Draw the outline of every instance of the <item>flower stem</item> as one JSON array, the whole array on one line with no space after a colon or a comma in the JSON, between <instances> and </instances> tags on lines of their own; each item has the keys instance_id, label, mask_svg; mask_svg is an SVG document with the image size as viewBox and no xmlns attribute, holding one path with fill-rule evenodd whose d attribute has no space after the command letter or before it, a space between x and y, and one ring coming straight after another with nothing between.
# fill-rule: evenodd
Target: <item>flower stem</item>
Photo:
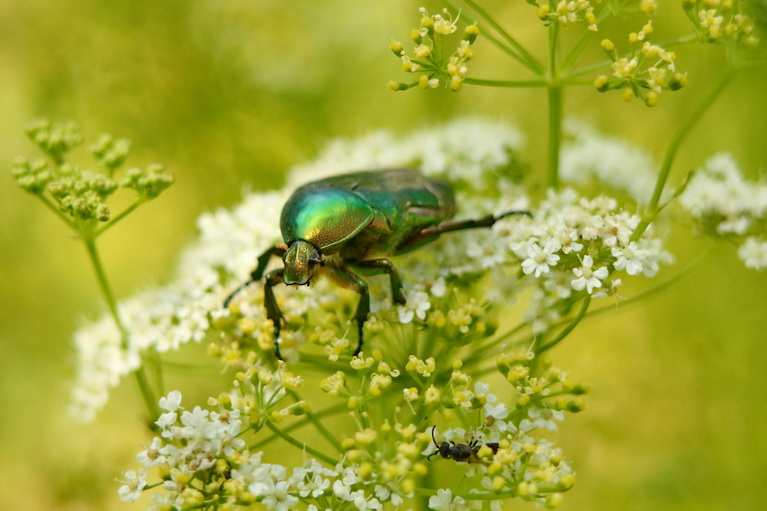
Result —
<instances>
[{"instance_id":1,"label":"flower stem","mask_svg":"<svg viewBox=\"0 0 767 511\"><path fill-rule=\"evenodd\" d=\"M559 170L562 122L562 86L553 86L548 88L549 120L548 175L548 184L550 188L559 189Z\"/></svg>"},{"instance_id":2,"label":"flower stem","mask_svg":"<svg viewBox=\"0 0 767 511\"><path fill-rule=\"evenodd\" d=\"M338 461L320 452L286 433L280 429L270 421L266 421L265 423L267 427L284 440L323 461L331 466L337 466Z\"/></svg>"},{"instance_id":3,"label":"flower stem","mask_svg":"<svg viewBox=\"0 0 767 511\"><path fill-rule=\"evenodd\" d=\"M543 87L547 85L547 81L543 80L496 80L484 79L467 77L463 79L465 84L477 85L493 87L519 88L528 87Z\"/></svg>"},{"instance_id":4,"label":"flower stem","mask_svg":"<svg viewBox=\"0 0 767 511\"><path fill-rule=\"evenodd\" d=\"M338 440L330 431L319 419L312 411L307 411L306 415L309 420L322 435L339 453L344 454L346 451ZM302 401L300 397L295 391L288 391L296 402Z\"/></svg>"},{"instance_id":5,"label":"flower stem","mask_svg":"<svg viewBox=\"0 0 767 511\"><path fill-rule=\"evenodd\" d=\"M128 334L118 314L117 303L113 292L109 283L96 246L95 237L83 233L83 239L87 249L88 254L96 274L97 280L111 315L121 334L122 342L122 349L128 349Z\"/></svg>"},{"instance_id":6,"label":"flower stem","mask_svg":"<svg viewBox=\"0 0 767 511\"><path fill-rule=\"evenodd\" d=\"M557 337L547 343L540 346L535 349L536 357L557 345L569 335L585 316L591 301L591 296L587 294L584 299L581 308L573 320L561 331Z\"/></svg>"},{"instance_id":7,"label":"flower stem","mask_svg":"<svg viewBox=\"0 0 767 511\"><path fill-rule=\"evenodd\" d=\"M557 190L559 186L559 164L562 124L562 105L563 91L562 86L558 81L557 55L559 34L559 23L553 23L549 28L549 64L548 77L549 81L548 92L548 119L549 123L548 150L548 186Z\"/></svg>"},{"instance_id":8,"label":"flower stem","mask_svg":"<svg viewBox=\"0 0 767 511\"><path fill-rule=\"evenodd\" d=\"M318 412L314 414L314 418L319 419L328 416L338 415L340 413L348 410L346 403L341 405L335 406ZM288 433L293 430L302 427L310 422L309 417L294 423L282 429L283 432ZM249 446L249 450L256 450L269 443L279 436L275 434L264 439Z\"/></svg>"},{"instance_id":9,"label":"flower stem","mask_svg":"<svg viewBox=\"0 0 767 511\"><path fill-rule=\"evenodd\" d=\"M481 17L515 50L519 53L518 60L529 69L539 75L542 75L544 70L540 62L530 53L512 36L497 23L489 13L472 0L463 0L471 8Z\"/></svg>"},{"instance_id":10,"label":"flower stem","mask_svg":"<svg viewBox=\"0 0 767 511\"><path fill-rule=\"evenodd\" d=\"M108 280L95 242L95 237L87 233L81 233L85 245L96 275L98 283L111 315L121 335L121 346L123 350L128 350L128 341L129 335L119 315L117 304L115 297ZM155 397L145 373L142 365L133 371L134 376L148 413L150 418L150 423L161 414Z\"/></svg>"},{"instance_id":11,"label":"flower stem","mask_svg":"<svg viewBox=\"0 0 767 511\"><path fill-rule=\"evenodd\" d=\"M131 213L137 208L145 201L142 200L138 200L135 202L106 224L101 228L96 231L96 237L100 236L114 225Z\"/></svg>"},{"instance_id":12,"label":"flower stem","mask_svg":"<svg viewBox=\"0 0 767 511\"><path fill-rule=\"evenodd\" d=\"M76 230L77 229L75 225L67 216L62 213L60 209L53 204L47 197L42 194L36 195L41 199L44 204L58 217L66 224L71 228Z\"/></svg>"},{"instance_id":13,"label":"flower stem","mask_svg":"<svg viewBox=\"0 0 767 511\"><path fill-rule=\"evenodd\" d=\"M663 191L669 176L674 159L682 143L707 109L711 106L716 98L732 78L736 70L734 66L728 65L721 74L719 78L682 119L667 148L664 157L651 199L643 214L643 218L630 238L635 241L640 238L649 225L654 221L661 208L660 203Z\"/></svg>"}]
</instances>

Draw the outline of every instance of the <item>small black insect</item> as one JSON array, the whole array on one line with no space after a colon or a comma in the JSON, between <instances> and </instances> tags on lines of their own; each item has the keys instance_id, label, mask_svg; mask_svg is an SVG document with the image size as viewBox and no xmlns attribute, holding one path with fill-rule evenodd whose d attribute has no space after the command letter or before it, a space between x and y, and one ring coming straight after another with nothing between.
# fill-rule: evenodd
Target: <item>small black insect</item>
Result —
<instances>
[{"instance_id":1,"label":"small black insect","mask_svg":"<svg viewBox=\"0 0 767 511\"><path fill-rule=\"evenodd\" d=\"M493 454L497 453L500 445L496 442L481 444L478 440L474 439L468 444L457 444L452 441L446 441L438 444L435 437L435 433L436 425L432 429L432 439L437 449L426 458L430 462L430 458L438 454L445 459L451 459L457 462L480 462L480 458L477 455L478 451L484 446L488 447L492 450Z\"/></svg>"}]
</instances>

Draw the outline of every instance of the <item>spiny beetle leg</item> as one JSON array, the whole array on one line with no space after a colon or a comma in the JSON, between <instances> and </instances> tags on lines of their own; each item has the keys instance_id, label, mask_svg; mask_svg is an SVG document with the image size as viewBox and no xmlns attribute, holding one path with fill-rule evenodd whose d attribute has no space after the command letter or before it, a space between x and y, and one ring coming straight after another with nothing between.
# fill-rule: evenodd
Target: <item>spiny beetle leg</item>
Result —
<instances>
[{"instance_id":1,"label":"spiny beetle leg","mask_svg":"<svg viewBox=\"0 0 767 511\"><path fill-rule=\"evenodd\" d=\"M251 282L256 281L261 279L268 264L269 260L272 256L276 256L282 258L287 250L287 246L284 244L278 244L277 246L271 247L262 253L257 259L257 266L250 276Z\"/></svg>"},{"instance_id":2,"label":"spiny beetle leg","mask_svg":"<svg viewBox=\"0 0 767 511\"><path fill-rule=\"evenodd\" d=\"M497 215L490 215L477 219L462 220L445 222L433 227L424 229L421 233L428 235L439 235L448 232L452 232L462 230L478 228L488 228L492 226L499 220L506 217L521 214L532 217L531 212L519 210L510 210Z\"/></svg>"},{"instance_id":3,"label":"spiny beetle leg","mask_svg":"<svg viewBox=\"0 0 767 511\"><path fill-rule=\"evenodd\" d=\"M250 274L249 279L235 289L224 301L223 307L227 308L235 296L245 289L248 285L261 279L271 257L274 256L282 257L287 249L286 245L282 244L278 244L277 246L271 247L262 253L257 259L257 268Z\"/></svg>"},{"instance_id":4,"label":"spiny beetle leg","mask_svg":"<svg viewBox=\"0 0 767 511\"><path fill-rule=\"evenodd\" d=\"M384 273L388 274L390 278L392 294L392 298L395 303L404 304L406 300L403 290L403 286L401 278L398 272L392 263L387 259L376 259L357 262L353 264L354 269L359 268L363 274L370 275L376 275Z\"/></svg>"},{"instance_id":5,"label":"spiny beetle leg","mask_svg":"<svg viewBox=\"0 0 767 511\"><path fill-rule=\"evenodd\" d=\"M267 274L265 279L264 292L264 306L266 310L267 318L273 322L274 328L274 354L279 360L283 360L279 347L279 339L281 327L281 322L284 318L282 313L279 308L274 294L273 287L278 284L283 282L283 277L284 269L277 269Z\"/></svg>"},{"instance_id":6,"label":"spiny beetle leg","mask_svg":"<svg viewBox=\"0 0 767 511\"><path fill-rule=\"evenodd\" d=\"M408 252L437 239L440 235L444 233L477 228L488 228L495 224L498 220L509 216L521 214L532 217L531 212L520 210L510 210L497 215L490 215L477 219L473 219L444 222L435 226L430 227L423 229L418 233L410 238L403 241L397 248L397 253L401 253Z\"/></svg>"},{"instance_id":7,"label":"spiny beetle leg","mask_svg":"<svg viewBox=\"0 0 767 511\"><path fill-rule=\"evenodd\" d=\"M360 276L344 265L337 265L332 268L334 278L343 286L353 290L360 294L360 298L355 315L358 327L358 345L352 356L357 356L361 352L363 344L363 326L367 319L370 309L370 299L368 285Z\"/></svg>"},{"instance_id":8,"label":"spiny beetle leg","mask_svg":"<svg viewBox=\"0 0 767 511\"><path fill-rule=\"evenodd\" d=\"M529 211L523 210L510 210L494 216L496 221L509 216L520 215L524 215L530 217L528 218L533 218L533 214Z\"/></svg>"}]
</instances>

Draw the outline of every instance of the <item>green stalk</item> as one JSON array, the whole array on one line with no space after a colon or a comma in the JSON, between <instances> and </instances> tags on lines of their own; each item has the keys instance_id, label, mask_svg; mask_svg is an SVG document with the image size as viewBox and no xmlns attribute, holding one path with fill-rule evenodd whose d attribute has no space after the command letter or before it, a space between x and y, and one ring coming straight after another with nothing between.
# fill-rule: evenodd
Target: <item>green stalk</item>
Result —
<instances>
[{"instance_id":1,"label":"green stalk","mask_svg":"<svg viewBox=\"0 0 767 511\"><path fill-rule=\"evenodd\" d=\"M45 196L42 193L37 195L48 208L58 217L66 224L71 228L76 230L77 228L73 222L65 215L61 212L60 208L56 206Z\"/></svg>"},{"instance_id":2,"label":"green stalk","mask_svg":"<svg viewBox=\"0 0 767 511\"><path fill-rule=\"evenodd\" d=\"M515 60L523 64L529 69L537 74L541 74L539 70L537 70L530 63L526 62L524 57L519 54L515 49L507 45L499 39L499 38L488 32L482 32L482 37L494 45L500 50ZM455 16L461 13L461 9L457 8L453 3L446 1L445 3ZM469 24L476 22L470 16L463 15L465 21Z\"/></svg>"},{"instance_id":3,"label":"green stalk","mask_svg":"<svg viewBox=\"0 0 767 511\"><path fill-rule=\"evenodd\" d=\"M518 88L529 87L541 87L546 86L548 82L545 80L494 80L466 77L463 81L467 84L494 87Z\"/></svg>"},{"instance_id":4,"label":"green stalk","mask_svg":"<svg viewBox=\"0 0 767 511\"><path fill-rule=\"evenodd\" d=\"M562 126L562 93L563 91L561 86L550 86L548 90L549 119L548 158L548 183L550 188L559 189L559 175L560 153Z\"/></svg>"},{"instance_id":5,"label":"green stalk","mask_svg":"<svg viewBox=\"0 0 767 511\"><path fill-rule=\"evenodd\" d=\"M671 170L674 159L682 143L687 137L692 129L732 78L736 70L732 65L728 65L718 79L682 119L667 148L664 157L651 199L642 216L642 220L630 238L634 241L640 238L647 228L655 219L660 209L660 200Z\"/></svg>"},{"instance_id":6,"label":"green stalk","mask_svg":"<svg viewBox=\"0 0 767 511\"><path fill-rule=\"evenodd\" d=\"M304 443L289 435L280 429L270 421L266 421L265 423L267 427L280 437L289 443L306 452L323 461L331 466L337 466L338 461L316 450Z\"/></svg>"},{"instance_id":7,"label":"green stalk","mask_svg":"<svg viewBox=\"0 0 767 511\"><path fill-rule=\"evenodd\" d=\"M81 233L90 259L96 274L97 280L111 315L121 335L121 346L124 350L128 348L128 333L119 315L116 299L109 283L95 242L95 238L88 233ZM145 404L149 416L152 421L160 415L160 411L157 402L145 373L143 365L133 371L133 373L137 384Z\"/></svg>"},{"instance_id":8,"label":"green stalk","mask_svg":"<svg viewBox=\"0 0 767 511\"><path fill-rule=\"evenodd\" d=\"M565 58L562 65L562 69L563 69L566 75L581 55L588 42L590 42L594 34L594 32L587 30L582 33Z\"/></svg>"},{"instance_id":9,"label":"green stalk","mask_svg":"<svg viewBox=\"0 0 767 511\"><path fill-rule=\"evenodd\" d=\"M544 71L543 67L532 54L531 54L512 36L497 23L487 11L483 9L472 0L464 0L464 2L475 11L513 48L518 52L520 57L519 61L524 65L537 74L542 75Z\"/></svg>"},{"instance_id":10,"label":"green stalk","mask_svg":"<svg viewBox=\"0 0 767 511\"><path fill-rule=\"evenodd\" d=\"M581 308L575 317L560 333L556 338L543 345L539 346L535 349L536 359L539 355L555 346L563 340L569 335L585 316L591 301L591 296L587 294L585 297Z\"/></svg>"},{"instance_id":11,"label":"green stalk","mask_svg":"<svg viewBox=\"0 0 767 511\"><path fill-rule=\"evenodd\" d=\"M306 415L309 420L321 434L340 454L344 454L346 451L341 445L339 441L319 419L312 411L307 411ZM300 395L293 391L288 391L291 396L297 402L301 401Z\"/></svg>"},{"instance_id":12,"label":"green stalk","mask_svg":"<svg viewBox=\"0 0 767 511\"><path fill-rule=\"evenodd\" d=\"M559 189L559 165L562 125L562 109L563 89L558 80L557 55L559 32L559 23L553 23L549 28L549 64L548 77L549 81L548 90L548 119L549 123L548 146L548 186L554 189Z\"/></svg>"},{"instance_id":13,"label":"green stalk","mask_svg":"<svg viewBox=\"0 0 767 511\"><path fill-rule=\"evenodd\" d=\"M327 416L337 415L342 412L348 410L346 403L341 405L335 406L318 412L314 414L315 418L320 419ZM256 450L266 445L278 437L278 435L274 434L266 438L249 446L249 450ZM282 429L283 432L288 433L305 425L310 422L309 418L307 417L288 426Z\"/></svg>"},{"instance_id":14,"label":"green stalk","mask_svg":"<svg viewBox=\"0 0 767 511\"><path fill-rule=\"evenodd\" d=\"M610 59L605 59L601 61L578 69L573 71L568 71L565 76L568 77L576 77L592 73L599 70L609 68L614 61ZM665 49L696 40L699 37L696 35L690 35L658 43L659 46ZM627 57L631 55L631 52L619 54L619 58ZM571 61L570 57L568 57L567 62ZM572 61L574 64L574 59Z\"/></svg>"},{"instance_id":15,"label":"green stalk","mask_svg":"<svg viewBox=\"0 0 767 511\"><path fill-rule=\"evenodd\" d=\"M83 239L96 275L98 283L111 314L121 334L122 342L122 349L128 349L128 336L127 331L119 317L116 299L109 283L96 246L95 238L87 234L83 234Z\"/></svg>"},{"instance_id":16,"label":"green stalk","mask_svg":"<svg viewBox=\"0 0 767 511\"><path fill-rule=\"evenodd\" d=\"M137 208L145 201L139 199L102 227L96 231L95 237L98 237L109 229L114 225L131 213Z\"/></svg>"}]
</instances>

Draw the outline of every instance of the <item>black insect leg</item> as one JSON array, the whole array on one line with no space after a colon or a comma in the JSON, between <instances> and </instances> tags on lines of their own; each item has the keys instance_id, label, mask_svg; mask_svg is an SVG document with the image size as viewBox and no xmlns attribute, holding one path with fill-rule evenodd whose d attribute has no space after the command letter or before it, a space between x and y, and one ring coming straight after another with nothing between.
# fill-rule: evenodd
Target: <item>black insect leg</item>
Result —
<instances>
[{"instance_id":1,"label":"black insect leg","mask_svg":"<svg viewBox=\"0 0 767 511\"><path fill-rule=\"evenodd\" d=\"M407 302L404 295L402 281L398 272L392 263L387 259L374 259L354 263L353 266L355 269L359 268L361 273L368 275L375 275L385 273L389 275L391 283L392 294L392 298L395 303L403 304Z\"/></svg>"},{"instance_id":2,"label":"black insect leg","mask_svg":"<svg viewBox=\"0 0 767 511\"><path fill-rule=\"evenodd\" d=\"M284 269L277 269L267 274L265 279L264 292L264 306L266 310L267 318L273 322L274 354L279 360L283 360L279 347L279 339L281 327L281 322L285 319L279 308L274 294L273 287L278 284L283 282L283 277Z\"/></svg>"},{"instance_id":3,"label":"black insect leg","mask_svg":"<svg viewBox=\"0 0 767 511\"><path fill-rule=\"evenodd\" d=\"M287 248L284 244L278 244L277 246L271 247L261 254L257 259L257 267L250 275L248 280L236 288L225 300L223 306L225 309L230 304L234 297L247 287L248 285L261 279L271 257L274 256L282 257L284 254Z\"/></svg>"},{"instance_id":4,"label":"black insect leg","mask_svg":"<svg viewBox=\"0 0 767 511\"><path fill-rule=\"evenodd\" d=\"M461 220L444 222L435 226L425 228L413 236L405 240L398 246L396 250L398 254L411 251L437 239L442 234L455 231L479 228L488 228L495 224L498 220L509 216L523 214L521 215L532 216L531 212L520 210L511 210L495 215L490 215L477 219Z\"/></svg>"},{"instance_id":5,"label":"black insect leg","mask_svg":"<svg viewBox=\"0 0 767 511\"><path fill-rule=\"evenodd\" d=\"M370 299L368 285L362 278L347 267L342 265L332 267L333 277L340 285L353 290L360 294L360 298L355 315L355 317L358 327L358 344L352 356L357 356L361 352L363 344L363 328L364 324L367 320L370 309Z\"/></svg>"}]
</instances>

